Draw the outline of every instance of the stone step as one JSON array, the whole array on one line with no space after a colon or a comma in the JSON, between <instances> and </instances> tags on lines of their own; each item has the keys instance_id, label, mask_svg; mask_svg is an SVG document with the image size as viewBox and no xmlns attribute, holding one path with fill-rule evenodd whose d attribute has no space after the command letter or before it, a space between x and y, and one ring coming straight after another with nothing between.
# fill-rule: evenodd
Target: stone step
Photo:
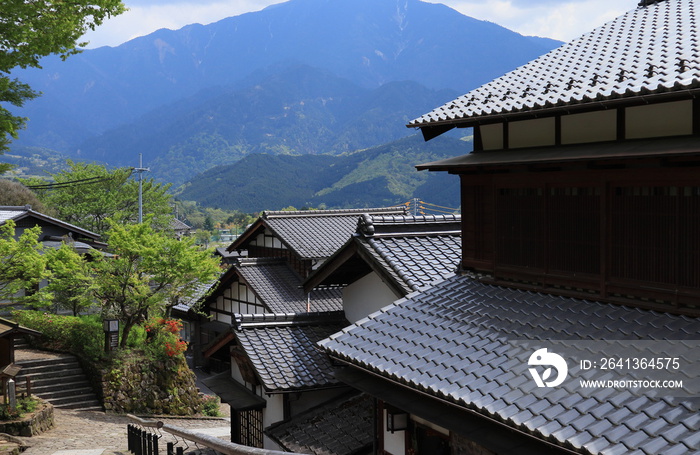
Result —
<instances>
[{"instance_id":1,"label":"stone step","mask_svg":"<svg viewBox=\"0 0 700 455\"><path fill-rule=\"evenodd\" d=\"M51 400L80 395L94 395L94 391L87 381L80 387L66 387L59 389L48 391L43 388L38 388L32 387L32 394L39 396L47 400Z\"/></svg>"},{"instance_id":2,"label":"stone step","mask_svg":"<svg viewBox=\"0 0 700 455\"><path fill-rule=\"evenodd\" d=\"M71 356L62 356L55 356L51 357L43 358L19 360L14 363L21 364L25 368L33 368L49 366L54 365L59 365L68 363L79 364L77 358Z\"/></svg>"},{"instance_id":3,"label":"stone step","mask_svg":"<svg viewBox=\"0 0 700 455\"><path fill-rule=\"evenodd\" d=\"M56 407L68 407L78 403L84 403L99 404L99 402L92 391L85 393L75 393L60 397L55 398L47 397L41 397L49 402Z\"/></svg>"},{"instance_id":4,"label":"stone step","mask_svg":"<svg viewBox=\"0 0 700 455\"><path fill-rule=\"evenodd\" d=\"M37 394L46 394L63 391L67 389L71 390L76 389L87 387L91 388L91 384L83 377L79 377L81 378L76 378L76 381L70 382L58 382L53 384L49 383L43 384L36 384L32 381L32 391Z\"/></svg>"},{"instance_id":5,"label":"stone step","mask_svg":"<svg viewBox=\"0 0 700 455\"><path fill-rule=\"evenodd\" d=\"M15 362L23 367L16 379L22 387L26 377L31 378L32 393L37 396L47 401L57 408L88 410L103 410L102 406L76 358L68 355L61 355L50 358L40 358Z\"/></svg>"},{"instance_id":6,"label":"stone step","mask_svg":"<svg viewBox=\"0 0 700 455\"><path fill-rule=\"evenodd\" d=\"M32 388L58 386L65 384L71 384L85 382L89 383L84 374L73 374L75 375L63 376L58 375L54 376L45 375L39 376L30 376L31 380ZM19 376L16 378L18 384L24 385L25 381L25 376Z\"/></svg>"},{"instance_id":7,"label":"stone step","mask_svg":"<svg viewBox=\"0 0 700 455\"><path fill-rule=\"evenodd\" d=\"M26 372L23 370L16 376L19 379L29 376L34 383L46 382L65 381L69 380L74 381L76 377L84 377L84 373L82 369L78 367L73 368L59 369L38 372Z\"/></svg>"}]
</instances>

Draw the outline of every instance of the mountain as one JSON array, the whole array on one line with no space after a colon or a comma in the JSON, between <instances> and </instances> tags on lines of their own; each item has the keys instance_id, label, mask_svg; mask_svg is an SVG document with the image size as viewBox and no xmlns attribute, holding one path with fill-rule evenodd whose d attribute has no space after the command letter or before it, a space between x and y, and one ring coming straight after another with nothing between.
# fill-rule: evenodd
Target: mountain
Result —
<instances>
[{"instance_id":1,"label":"mountain","mask_svg":"<svg viewBox=\"0 0 700 455\"><path fill-rule=\"evenodd\" d=\"M558 43L551 40L522 36L497 25L467 17L443 5L411 0L291 0L254 13L244 14L207 25L191 25L178 30L161 30L118 46L88 50L63 62L55 57L42 60L43 69L18 70L12 73L44 94L17 113L30 118L28 129L22 132L18 145L43 146L78 156L78 147L90 138L128 124L156 110L192 97L219 97L211 88L223 87L231 91L244 89L252 73L280 64L300 64L322 69L367 89L374 89L394 81L413 81L432 90L448 89L465 92L548 51ZM132 151L122 149L110 152L116 158ZM427 103L421 110L431 110L435 105Z\"/></svg>"},{"instance_id":2,"label":"mountain","mask_svg":"<svg viewBox=\"0 0 700 455\"><path fill-rule=\"evenodd\" d=\"M417 134L388 144L341 156L319 155L290 156L286 155L252 154L231 165L215 167L199 175L180 188L177 197L184 200L194 200L205 206L250 213L265 210L277 210L289 206L300 208L306 206L336 208L389 206L403 203L414 197L444 207L459 207L458 179L444 173L416 172L414 165L465 154L471 151L472 143L450 137L439 137L427 143Z\"/></svg>"},{"instance_id":3,"label":"mountain","mask_svg":"<svg viewBox=\"0 0 700 455\"><path fill-rule=\"evenodd\" d=\"M375 89L360 87L327 71L300 65L271 68L254 76L255 83L244 89L210 89L206 92L153 111L134 122L84 142L80 147L80 159L104 161L123 166L133 164L136 153L141 153L157 178L178 185L217 164L230 164L251 153L290 154L342 154L396 140L410 134L405 125L409 120L422 114L426 105L438 105L456 97L459 93L449 90L429 90L414 82L392 82ZM132 153L127 156L120 154L124 149Z\"/></svg>"}]
</instances>

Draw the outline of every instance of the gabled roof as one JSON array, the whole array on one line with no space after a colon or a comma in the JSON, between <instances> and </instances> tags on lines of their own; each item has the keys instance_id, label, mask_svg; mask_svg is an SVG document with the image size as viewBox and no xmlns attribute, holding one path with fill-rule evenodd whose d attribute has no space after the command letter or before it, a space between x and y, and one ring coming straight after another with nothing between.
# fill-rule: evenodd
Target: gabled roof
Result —
<instances>
[{"instance_id":1,"label":"gabled roof","mask_svg":"<svg viewBox=\"0 0 700 455\"><path fill-rule=\"evenodd\" d=\"M350 455L370 453L372 448L374 419L373 411L374 407L372 398L367 394L355 395L350 396L344 395L336 399L296 416L289 421L273 425L264 432L287 451L295 453L304 453L316 455Z\"/></svg>"},{"instance_id":2,"label":"gabled roof","mask_svg":"<svg viewBox=\"0 0 700 455\"><path fill-rule=\"evenodd\" d=\"M0 226L10 220L17 222L32 218L61 227L80 236L95 240L99 239L100 235L49 216L32 210L31 206L27 205L28 206L0 206Z\"/></svg>"},{"instance_id":3,"label":"gabled roof","mask_svg":"<svg viewBox=\"0 0 700 455\"><path fill-rule=\"evenodd\" d=\"M228 251L242 249L265 228L278 238L284 245L303 259L322 259L330 256L345 243L355 229L358 217L364 213L377 214L405 214L406 207L389 207L387 208L374 208L343 210L274 211L267 211L232 244L228 247Z\"/></svg>"},{"instance_id":4,"label":"gabled roof","mask_svg":"<svg viewBox=\"0 0 700 455\"><path fill-rule=\"evenodd\" d=\"M689 98L700 89L700 38L696 18L700 12L697 0L662 0L646 6L643 1L639 7L588 33L410 122L409 127L436 128L434 134L426 134L427 139L456 125L467 126L505 116L527 113L543 113L550 110L581 108L619 102L629 98L643 96L647 101L655 98L676 97Z\"/></svg>"},{"instance_id":5,"label":"gabled roof","mask_svg":"<svg viewBox=\"0 0 700 455\"><path fill-rule=\"evenodd\" d=\"M696 319L589 301L578 300L488 285L466 276L455 276L421 293L416 293L356 323L320 343L330 355L368 373L368 377L379 377L412 390L419 396L432 396L435 402L450 404L470 415L477 413L482 420L509 427L546 444L552 443L578 453L605 454L656 454L675 455L700 453L699 370L691 365L696 365L700 325ZM603 343L605 348L640 344L642 340L686 340L665 354L690 367L668 371L664 379L684 380L684 389L654 393L633 387L607 388L582 388L578 379L631 380L629 371L580 369L577 361L569 363L569 377L560 387L540 388L527 371L534 352L549 345L552 340L562 340L584 360L603 354L599 347L589 352L587 343ZM655 373L647 369L636 374L644 379ZM447 414L445 425L459 426Z\"/></svg>"},{"instance_id":6,"label":"gabled roof","mask_svg":"<svg viewBox=\"0 0 700 455\"><path fill-rule=\"evenodd\" d=\"M348 242L305 281L305 288L309 289L321 284L344 286L373 271L381 276L393 289L397 295L404 296L425 286L453 275L460 260L461 252L461 215L431 215L409 216L364 215L358 221L356 234Z\"/></svg>"},{"instance_id":7,"label":"gabled roof","mask_svg":"<svg viewBox=\"0 0 700 455\"><path fill-rule=\"evenodd\" d=\"M33 329L28 328L20 325L19 323L5 319L6 318L0 318L0 338L11 337L17 335L27 335L38 336L42 335L42 333Z\"/></svg>"},{"instance_id":8,"label":"gabled roof","mask_svg":"<svg viewBox=\"0 0 700 455\"><path fill-rule=\"evenodd\" d=\"M248 285L261 302L273 313L306 313L309 309L313 312L330 312L342 310L342 295L340 289L324 289L312 290L308 293L303 291L301 277L292 269L284 258L241 258L231 267L239 277L241 281Z\"/></svg>"},{"instance_id":9,"label":"gabled roof","mask_svg":"<svg viewBox=\"0 0 700 455\"><path fill-rule=\"evenodd\" d=\"M279 393L309 389L336 387L342 385L334 376L331 362L327 355L316 346L319 341L342 329L347 323L341 312L320 314L256 315L237 316L234 334L245 354L251 363L264 388L270 393Z\"/></svg>"},{"instance_id":10,"label":"gabled roof","mask_svg":"<svg viewBox=\"0 0 700 455\"><path fill-rule=\"evenodd\" d=\"M170 227L172 230L179 231L189 231L193 228L184 222L176 218L173 218L170 222Z\"/></svg>"}]
</instances>

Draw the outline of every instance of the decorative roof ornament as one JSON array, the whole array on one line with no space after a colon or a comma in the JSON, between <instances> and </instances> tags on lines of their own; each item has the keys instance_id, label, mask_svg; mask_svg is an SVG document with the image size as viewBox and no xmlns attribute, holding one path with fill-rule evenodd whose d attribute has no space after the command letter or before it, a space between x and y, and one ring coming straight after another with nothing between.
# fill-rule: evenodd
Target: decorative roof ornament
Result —
<instances>
[{"instance_id":1,"label":"decorative roof ornament","mask_svg":"<svg viewBox=\"0 0 700 455\"><path fill-rule=\"evenodd\" d=\"M645 7L653 4L658 3L666 0L641 0L638 6L643 7Z\"/></svg>"}]
</instances>

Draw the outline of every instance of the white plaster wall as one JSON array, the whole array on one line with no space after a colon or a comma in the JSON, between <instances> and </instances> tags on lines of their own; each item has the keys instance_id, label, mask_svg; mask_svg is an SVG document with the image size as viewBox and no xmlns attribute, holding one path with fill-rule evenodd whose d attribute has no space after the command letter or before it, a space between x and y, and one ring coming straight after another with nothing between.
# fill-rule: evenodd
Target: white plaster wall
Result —
<instances>
[{"instance_id":1,"label":"white plaster wall","mask_svg":"<svg viewBox=\"0 0 700 455\"><path fill-rule=\"evenodd\" d=\"M655 104L626 108L626 136L628 139L686 135L692 134L693 128L692 124L693 114L692 100L681 101Z\"/></svg>"},{"instance_id":2,"label":"white plaster wall","mask_svg":"<svg viewBox=\"0 0 700 455\"><path fill-rule=\"evenodd\" d=\"M284 419L284 408L283 395L279 394L274 395L263 395L267 402L265 411L264 420L264 426L265 428Z\"/></svg>"},{"instance_id":3,"label":"white plaster wall","mask_svg":"<svg viewBox=\"0 0 700 455\"><path fill-rule=\"evenodd\" d=\"M498 124L482 125L480 128L482 140L483 150L499 150L504 148L503 139L503 124L499 123Z\"/></svg>"},{"instance_id":4,"label":"white plaster wall","mask_svg":"<svg viewBox=\"0 0 700 455\"><path fill-rule=\"evenodd\" d=\"M361 319L396 301L399 297L386 285L376 273L373 272L356 281L343 289L343 305L346 318L352 323L356 322Z\"/></svg>"},{"instance_id":5,"label":"white plaster wall","mask_svg":"<svg viewBox=\"0 0 700 455\"><path fill-rule=\"evenodd\" d=\"M384 451L392 455L404 455L406 452L405 435L405 431L399 431L392 433L386 430L387 413L386 408L383 412L382 428L383 434Z\"/></svg>"},{"instance_id":6,"label":"white plaster wall","mask_svg":"<svg viewBox=\"0 0 700 455\"><path fill-rule=\"evenodd\" d=\"M562 136L562 144L570 144L613 141L617 139L617 109L608 110L562 116L561 120Z\"/></svg>"},{"instance_id":7,"label":"white plaster wall","mask_svg":"<svg viewBox=\"0 0 700 455\"><path fill-rule=\"evenodd\" d=\"M240 384L245 384L245 382L243 379L242 375L238 366L236 362L232 360L231 365L231 375L232 379Z\"/></svg>"},{"instance_id":8,"label":"white plaster wall","mask_svg":"<svg viewBox=\"0 0 700 455\"><path fill-rule=\"evenodd\" d=\"M555 117L548 118L518 121L509 123L509 148L519 148L555 145Z\"/></svg>"},{"instance_id":9,"label":"white plaster wall","mask_svg":"<svg viewBox=\"0 0 700 455\"><path fill-rule=\"evenodd\" d=\"M277 237L273 236L271 237L269 232L266 230L257 236L250 244L272 248L285 249L286 248Z\"/></svg>"}]
</instances>

